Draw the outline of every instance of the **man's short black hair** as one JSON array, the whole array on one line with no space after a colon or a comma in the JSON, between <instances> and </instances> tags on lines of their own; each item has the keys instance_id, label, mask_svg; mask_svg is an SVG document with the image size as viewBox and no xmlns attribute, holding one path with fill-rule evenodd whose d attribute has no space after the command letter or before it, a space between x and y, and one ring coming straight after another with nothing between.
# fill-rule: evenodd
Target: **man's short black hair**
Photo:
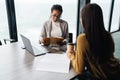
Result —
<instances>
[{"instance_id":1,"label":"man's short black hair","mask_svg":"<svg viewBox=\"0 0 120 80\"><path fill-rule=\"evenodd\" d=\"M58 4L56 4L52 6L51 11L52 13L53 11L54 10L59 10L62 14L63 11L62 6Z\"/></svg>"}]
</instances>

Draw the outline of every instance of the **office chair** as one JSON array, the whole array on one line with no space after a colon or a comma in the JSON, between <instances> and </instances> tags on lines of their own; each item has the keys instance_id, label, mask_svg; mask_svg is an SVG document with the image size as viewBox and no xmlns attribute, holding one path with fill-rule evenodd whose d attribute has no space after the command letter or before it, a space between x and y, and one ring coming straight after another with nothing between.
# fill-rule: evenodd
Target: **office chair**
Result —
<instances>
[{"instance_id":1,"label":"office chair","mask_svg":"<svg viewBox=\"0 0 120 80\"><path fill-rule=\"evenodd\" d=\"M16 40L12 39L3 39L5 45L6 43L7 45L7 41L11 42ZM0 39L0 45L2 45L2 41Z\"/></svg>"},{"instance_id":2,"label":"office chair","mask_svg":"<svg viewBox=\"0 0 120 80\"><path fill-rule=\"evenodd\" d=\"M0 45L2 45L1 39L0 41Z\"/></svg>"},{"instance_id":3,"label":"office chair","mask_svg":"<svg viewBox=\"0 0 120 80\"><path fill-rule=\"evenodd\" d=\"M7 41L11 42L16 40L12 39L3 39L5 44L7 44Z\"/></svg>"},{"instance_id":4,"label":"office chair","mask_svg":"<svg viewBox=\"0 0 120 80\"><path fill-rule=\"evenodd\" d=\"M69 33L69 36L68 43L73 43L73 34L71 33Z\"/></svg>"}]
</instances>

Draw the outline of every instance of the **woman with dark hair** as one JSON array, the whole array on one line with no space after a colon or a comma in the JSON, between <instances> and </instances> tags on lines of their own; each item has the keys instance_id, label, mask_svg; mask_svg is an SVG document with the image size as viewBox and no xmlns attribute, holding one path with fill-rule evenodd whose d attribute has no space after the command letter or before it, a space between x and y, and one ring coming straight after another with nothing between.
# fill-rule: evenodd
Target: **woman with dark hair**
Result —
<instances>
[{"instance_id":1,"label":"woman with dark hair","mask_svg":"<svg viewBox=\"0 0 120 80\"><path fill-rule=\"evenodd\" d=\"M120 71L120 66L118 60L114 57L114 53L113 55L115 49L113 40L111 34L105 30L103 18L103 14L101 8L96 4L87 4L82 10L81 17L81 21L84 28L84 34L80 34L77 39L76 53L75 51L71 51L67 50L66 52L71 61L72 65L74 69L78 74L82 74L85 70L85 66L86 67L88 71L96 77L101 80L112 79L112 80L116 80L115 77L116 79L119 75Z\"/></svg>"},{"instance_id":2,"label":"woman with dark hair","mask_svg":"<svg viewBox=\"0 0 120 80\"><path fill-rule=\"evenodd\" d=\"M53 5L51 9L51 13L50 18L48 21L46 21L41 31L40 37L40 41L39 39L40 43L41 43L45 44L46 42L45 43L45 38L52 38L50 37L57 38L55 37L59 38L61 38L65 39L61 42L56 43L59 45L65 45L67 43L68 39L68 34L69 36L68 31L68 23L65 21L61 19L60 18L62 14L63 10L61 5L57 4L55 5Z\"/></svg>"}]
</instances>

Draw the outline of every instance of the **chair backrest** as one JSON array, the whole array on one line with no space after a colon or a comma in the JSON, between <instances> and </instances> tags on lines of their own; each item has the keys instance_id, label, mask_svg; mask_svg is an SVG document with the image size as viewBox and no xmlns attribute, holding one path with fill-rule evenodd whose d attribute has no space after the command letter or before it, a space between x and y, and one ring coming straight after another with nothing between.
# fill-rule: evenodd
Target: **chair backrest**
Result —
<instances>
[{"instance_id":1,"label":"chair backrest","mask_svg":"<svg viewBox=\"0 0 120 80\"><path fill-rule=\"evenodd\" d=\"M68 43L73 43L73 34L71 33L69 33L69 38Z\"/></svg>"},{"instance_id":2,"label":"chair backrest","mask_svg":"<svg viewBox=\"0 0 120 80\"><path fill-rule=\"evenodd\" d=\"M2 42L0 40L0 45L2 45Z\"/></svg>"}]
</instances>

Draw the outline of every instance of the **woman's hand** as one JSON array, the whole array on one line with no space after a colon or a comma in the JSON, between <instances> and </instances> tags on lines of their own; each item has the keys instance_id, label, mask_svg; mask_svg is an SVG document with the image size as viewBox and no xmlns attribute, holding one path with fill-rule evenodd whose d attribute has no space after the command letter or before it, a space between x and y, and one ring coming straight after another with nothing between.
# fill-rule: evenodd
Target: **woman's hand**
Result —
<instances>
[{"instance_id":1,"label":"woman's hand","mask_svg":"<svg viewBox=\"0 0 120 80\"><path fill-rule=\"evenodd\" d=\"M45 41L45 38L44 38L40 40L40 43L46 46L50 45Z\"/></svg>"},{"instance_id":2,"label":"woman's hand","mask_svg":"<svg viewBox=\"0 0 120 80\"><path fill-rule=\"evenodd\" d=\"M70 60L73 59L75 52L74 50L71 51L67 50L66 53L68 57Z\"/></svg>"},{"instance_id":3,"label":"woman's hand","mask_svg":"<svg viewBox=\"0 0 120 80\"><path fill-rule=\"evenodd\" d=\"M39 42L44 44L45 43L45 39L44 38L40 40L41 41Z\"/></svg>"}]
</instances>

